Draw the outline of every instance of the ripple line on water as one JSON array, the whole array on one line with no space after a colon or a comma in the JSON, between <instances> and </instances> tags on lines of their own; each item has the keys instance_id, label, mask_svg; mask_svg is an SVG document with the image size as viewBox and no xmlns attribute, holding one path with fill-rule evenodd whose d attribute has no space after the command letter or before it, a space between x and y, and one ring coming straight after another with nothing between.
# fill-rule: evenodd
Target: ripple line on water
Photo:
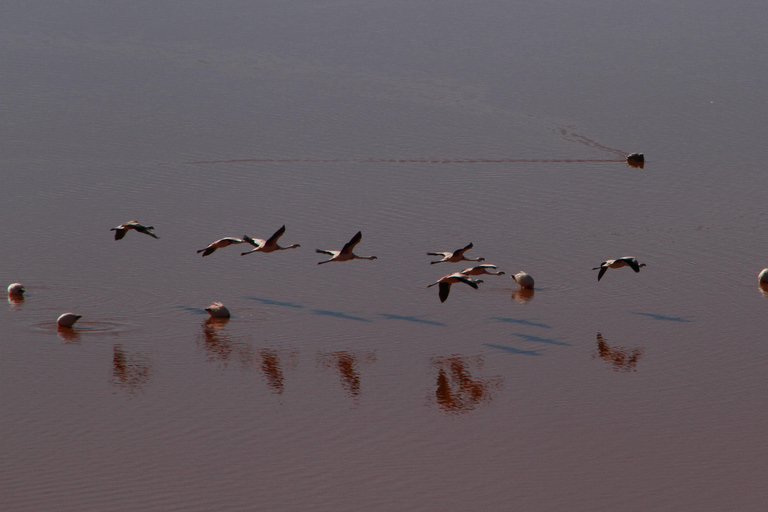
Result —
<instances>
[{"instance_id":1,"label":"ripple line on water","mask_svg":"<svg viewBox=\"0 0 768 512\"><path fill-rule=\"evenodd\" d=\"M217 160L184 162L183 165L227 164L238 163L394 163L417 164L463 164L486 163L592 163L615 163L624 162L626 159L546 159L506 158L496 159L486 158L468 159L412 158L397 158L339 159L259 158L241 159Z\"/></svg>"}]
</instances>

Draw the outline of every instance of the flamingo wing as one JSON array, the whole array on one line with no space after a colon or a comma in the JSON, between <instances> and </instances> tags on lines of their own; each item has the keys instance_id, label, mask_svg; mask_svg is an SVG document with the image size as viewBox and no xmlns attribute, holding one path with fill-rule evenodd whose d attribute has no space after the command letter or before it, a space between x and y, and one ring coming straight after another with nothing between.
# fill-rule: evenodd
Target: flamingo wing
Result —
<instances>
[{"instance_id":1,"label":"flamingo wing","mask_svg":"<svg viewBox=\"0 0 768 512\"><path fill-rule=\"evenodd\" d=\"M355 246L361 241L362 235L361 231L358 231L347 244L345 244L340 253L347 254L351 253Z\"/></svg>"},{"instance_id":2,"label":"flamingo wing","mask_svg":"<svg viewBox=\"0 0 768 512\"><path fill-rule=\"evenodd\" d=\"M457 250L452 254L455 256L461 256L465 252L473 247L473 244L470 242L469 244L462 248Z\"/></svg>"},{"instance_id":3,"label":"flamingo wing","mask_svg":"<svg viewBox=\"0 0 768 512\"><path fill-rule=\"evenodd\" d=\"M276 244L278 240L284 233L286 229L285 225L284 225L279 229L266 241L265 245L269 245Z\"/></svg>"}]
</instances>

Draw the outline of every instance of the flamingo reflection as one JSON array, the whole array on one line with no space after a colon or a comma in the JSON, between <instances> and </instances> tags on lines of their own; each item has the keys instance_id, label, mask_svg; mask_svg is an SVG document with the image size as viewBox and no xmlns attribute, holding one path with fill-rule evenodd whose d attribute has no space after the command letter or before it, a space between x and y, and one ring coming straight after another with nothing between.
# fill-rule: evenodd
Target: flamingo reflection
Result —
<instances>
[{"instance_id":1,"label":"flamingo reflection","mask_svg":"<svg viewBox=\"0 0 768 512\"><path fill-rule=\"evenodd\" d=\"M71 328L61 327L57 327L57 334L60 339L66 343L79 343L81 335L79 331L75 329Z\"/></svg>"},{"instance_id":2,"label":"flamingo reflection","mask_svg":"<svg viewBox=\"0 0 768 512\"><path fill-rule=\"evenodd\" d=\"M491 400L493 391L501 385L502 380L499 376L488 378L476 377L472 375L473 369L480 369L483 365L483 359L479 357L471 358L457 355L449 357L437 357L432 359L432 364L437 370L435 398L438 407L446 413L465 413L473 410L480 404Z\"/></svg>"},{"instance_id":3,"label":"flamingo reflection","mask_svg":"<svg viewBox=\"0 0 768 512\"><path fill-rule=\"evenodd\" d=\"M348 351L339 351L318 355L318 363L337 372L340 378L342 386L349 396L353 398L358 398L361 392L361 379L360 372L358 368L362 365L369 365L376 361L376 356L374 351L368 351L355 353Z\"/></svg>"},{"instance_id":4,"label":"flamingo reflection","mask_svg":"<svg viewBox=\"0 0 768 512\"><path fill-rule=\"evenodd\" d=\"M512 294L512 299L517 302L523 304L529 302L534 297L535 293L534 289L520 288L513 291Z\"/></svg>"},{"instance_id":5,"label":"flamingo reflection","mask_svg":"<svg viewBox=\"0 0 768 512\"><path fill-rule=\"evenodd\" d=\"M244 366L249 366L253 361L253 351L251 347L245 343L233 341L226 330L226 325L230 319L226 318L216 318L210 317L203 324L203 328L204 348L207 360L211 362L218 362L226 366L232 361L238 361Z\"/></svg>"},{"instance_id":6,"label":"flamingo reflection","mask_svg":"<svg viewBox=\"0 0 768 512\"><path fill-rule=\"evenodd\" d=\"M617 346L611 346L605 340L599 331L596 336L597 340L597 350L593 357L594 358L598 357L602 359L615 371L620 371L625 372L636 371L636 366L643 353L642 349L638 348L634 349L628 349Z\"/></svg>"},{"instance_id":7,"label":"flamingo reflection","mask_svg":"<svg viewBox=\"0 0 768 512\"><path fill-rule=\"evenodd\" d=\"M111 384L118 388L131 393L138 391L146 385L149 380L151 364L149 360L138 354L130 354L123 349L120 345L113 346L113 366Z\"/></svg>"},{"instance_id":8,"label":"flamingo reflection","mask_svg":"<svg viewBox=\"0 0 768 512\"><path fill-rule=\"evenodd\" d=\"M275 349L262 349L259 353L261 360L261 370L264 375L268 385L274 393L281 395L284 391L285 387L285 379L284 370L285 364L281 361L286 356ZM291 367L295 367L297 355L295 352L290 352L287 356L291 364Z\"/></svg>"},{"instance_id":9,"label":"flamingo reflection","mask_svg":"<svg viewBox=\"0 0 768 512\"><path fill-rule=\"evenodd\" d=\"M9 293L7 296L8 303L11 305L11 309L15 309L23 304L25 300L24 294L15 294Z\"/></svg>"}]
</instances>

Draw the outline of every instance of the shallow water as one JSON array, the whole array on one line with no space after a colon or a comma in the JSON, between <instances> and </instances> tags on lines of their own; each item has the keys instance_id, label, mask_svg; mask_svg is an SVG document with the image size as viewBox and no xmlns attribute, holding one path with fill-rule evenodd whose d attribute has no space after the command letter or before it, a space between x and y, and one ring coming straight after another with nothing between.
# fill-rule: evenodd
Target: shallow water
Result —
<instances>
[{"instance_id":1,"label":"shallow water","mask_svg":"<svg viewBox=\"0 0 768 512\"><path fill-rule=\"evenodd\" d=\"M233 510L584 510L764 510L768 465L765 333L768 303L755 278L768 261L763 233L763 138L766 25L757 4L726 8L715 4L572 4L292 2L270 5L198 3L188 9L155 6L40 3L8 7L0 34L4 122L0 246L0 283L24 282L27 296L0 309L0 510ZM470 255L498 265L507 276L484 276L479 291L457 284L444 304L427 284L471 264L431 264L426 252L452 250L474 242ZM195 251L223 236L267 237L285 223L284 243L302 247L279 253L240 255L248 246L230 246L202 259ZM315 249L339 249L360 229L364 236L355 253L379 259L322 265ZM648 265L639 273L610 269L599 284L592 266L629 253ZM159 240L134 232L117 242L109 228L133 218L154 228ZM522 294L508 275L523 269L536 277L535 291ZM210 322L203 307L220 300L233 312L229 321ZM68 310L84 316L72 330L56 329L55 318ZM627 167L623 156L635 150L647 154L644 169Z\"/></svg>"}]
</instances>

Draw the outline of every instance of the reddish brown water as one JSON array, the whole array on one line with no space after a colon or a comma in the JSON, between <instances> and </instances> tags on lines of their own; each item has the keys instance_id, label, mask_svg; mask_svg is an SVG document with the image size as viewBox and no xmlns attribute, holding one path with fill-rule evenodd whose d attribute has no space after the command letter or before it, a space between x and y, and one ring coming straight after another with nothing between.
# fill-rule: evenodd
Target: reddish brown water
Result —
<instances>
[{"instance_id":1,"label":"reddish brown water","mask_svg":"<svg viewBox=\"0 0 768 512\"><path fill-rule=\"evenodd\" d=\"M183 8L51 4L47 8L18 5L4 15L0 55L4 129L0 245L0 284L25 283L27 296L0 309L0 505L2 511L394 511L725 511L763 511L768 500L767 298L757 286L757 273L768 264L764 217L765 19L761 9L707 2L647 5L581 4L285 2L271 6L229 3ZM453 250L472 241L470 255L500 266L506 276L484 276L478 291L457 283L444 304L428 284L469 264L431 264L426 252ZM223 236L267 237L286 223L282 244L300 243L298 250L240 256L247 246L230 246L202 259L195 251ZM354 252L379 259L321 265L316 249L339 249L360 229L364 237ZM599 284L591 267L629 253L648 265L638 275L627 268L608 271ZM131 219L154 226L158 240L134 232L115 242L110 228ZM522 294L508 275L523 269L536 277L536 290ZM229 321L209 322L203 308L220 300L233 312ZM57 330L54 320L68 310L84 316L72 330ZM636 150L647 154L644 169L627 167L622 156Z\"/></svg>"}]
</instances>

